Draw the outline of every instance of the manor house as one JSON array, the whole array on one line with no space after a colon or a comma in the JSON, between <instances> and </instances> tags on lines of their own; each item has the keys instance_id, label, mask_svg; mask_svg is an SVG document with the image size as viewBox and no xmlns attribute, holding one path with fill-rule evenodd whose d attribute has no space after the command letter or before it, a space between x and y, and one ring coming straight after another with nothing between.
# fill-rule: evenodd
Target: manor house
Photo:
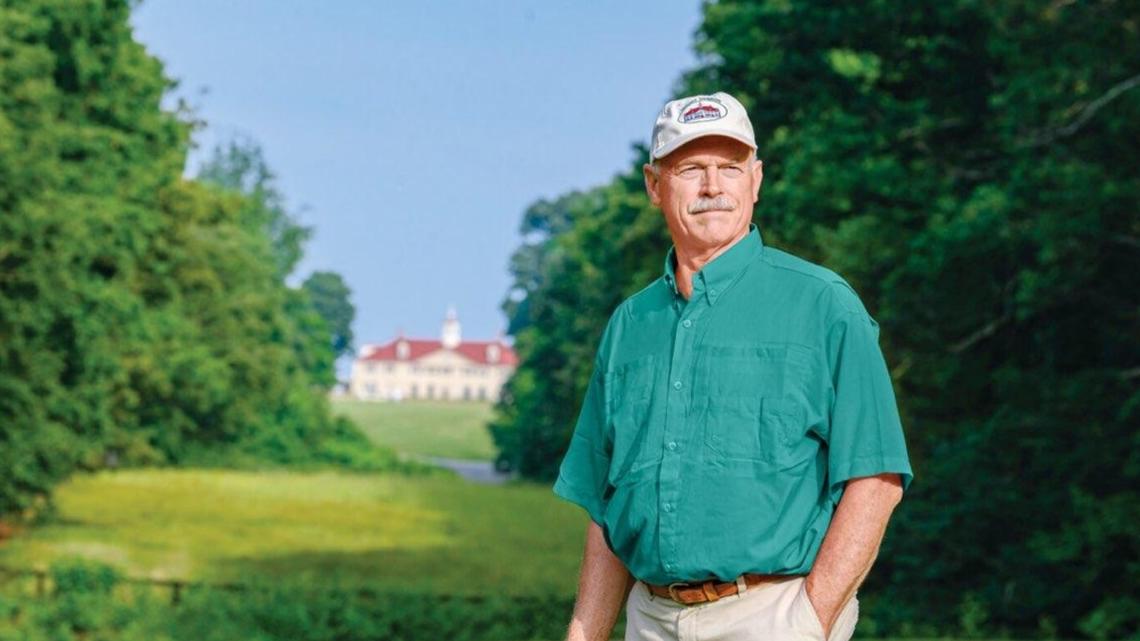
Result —
<instances>
[{"instance_id":1,"label":"manor house","mask_svg":"<svg viewBox=\"0 0 1140 641\"><path fill-rule=\"evenodd\" d=\"M502 341L502 335L491 341L462 341L459 325L454 308L448 308L439 340L406 338L401 334L385 344L367 344L362 347L352 366L348 393L355 398L365 400L389 400L418 399L498 401L501 388L516 366L517 358L512 348Z\"/></svg>"}]
</instances>

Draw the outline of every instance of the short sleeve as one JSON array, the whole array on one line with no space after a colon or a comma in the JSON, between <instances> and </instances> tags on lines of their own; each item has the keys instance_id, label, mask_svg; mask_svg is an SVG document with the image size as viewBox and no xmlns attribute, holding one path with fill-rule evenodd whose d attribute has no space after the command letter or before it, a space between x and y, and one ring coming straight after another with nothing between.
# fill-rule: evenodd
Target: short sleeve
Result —
<instances>
[{"instance_id":1,"label":"short sleeve","mask_svg":"<svg viewBox=\"0 0 1140 641\"><path fill-rule=\"evenodd\" d=\"M594 370L589 381L583 402L569 446L561 464L558 477L553 487L555 494L584 508L595 523L602 525L605 501L607 497L610 456L606 436L606 402L604 366L595 361Z\"/></svg>"},{"instance_id":2,"label":"short sleeve","mask_svg":"<svg viewBox=\"0 0 1140 641\"><path fill-rule=\"evenodd\" d=\"M891 472L900 474L904 492L909 486L913 478L897 404L886 363L878 343L879 331L877 322L864 311L844 313L832 323L827 336L828 363L833 391L827 430L829 491L832 499L837 501L849 479Z\"/></svg>"}]
</instances>

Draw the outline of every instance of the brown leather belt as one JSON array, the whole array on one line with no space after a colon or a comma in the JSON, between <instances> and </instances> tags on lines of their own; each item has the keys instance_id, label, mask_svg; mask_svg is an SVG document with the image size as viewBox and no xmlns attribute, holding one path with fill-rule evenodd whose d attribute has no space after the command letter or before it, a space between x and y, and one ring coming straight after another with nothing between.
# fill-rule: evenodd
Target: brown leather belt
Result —
<instances>
[{"instance_id":1,"label":"brown leather belt","mask_svg":"<svg viewBox=\"0 0 1140 641\"><path fill-rule=\"evenodd\" d=\"M656 595L669 598L679 603L687 605L720 600L720 598L737 594L739 590L737 580L742 579L746 589L757 584L768 582L777 582L804 575L745 573L736 580L722 582L715 578L700 582L676 582L665 585L646 584L650 592Z\"/></svg>"}]
</instances>

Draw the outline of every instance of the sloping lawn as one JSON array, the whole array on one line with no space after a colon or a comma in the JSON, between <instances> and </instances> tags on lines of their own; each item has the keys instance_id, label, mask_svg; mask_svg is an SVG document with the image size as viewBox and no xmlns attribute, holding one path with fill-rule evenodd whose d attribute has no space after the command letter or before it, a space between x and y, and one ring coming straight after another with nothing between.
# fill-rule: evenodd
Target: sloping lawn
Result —
<instances>
[{"instance_id":1,"label":"sloping lawn","mask_svg":"<svg viewBox=\"0 0 1140 641\"><path fill-rule=\"evenodd\" d=\"M132 575L212 581L238 581L253 576L305 578L317 585L337 577L351 584L428 590L457 594L491 588L508 594L574 594L587 516L581 509L554 496L547 485L516 481L503 486L479 486L451 476L413 477L340 473L255 472L150 469L107 472L75 477L57 488L59 512L55 521L20 533L0 545L0 564L29 568L63 556L75 555L109 562Z\"/></svg>"},{"instance_id":2,"label":"sloping lawn","mask_svg":"<svg viewBox=\"0 0 1140 641\"><path fill-rule=\"evenodd\" d=\"M486 425L492 417L492 405L487 402L454 402L419 400L397 402L371 402L351 400L336 400L333 404L334 411L353 419L373 442L403 452L420 455L467 459L493 460L496 452Z\"/></svg>"}]
</instances>

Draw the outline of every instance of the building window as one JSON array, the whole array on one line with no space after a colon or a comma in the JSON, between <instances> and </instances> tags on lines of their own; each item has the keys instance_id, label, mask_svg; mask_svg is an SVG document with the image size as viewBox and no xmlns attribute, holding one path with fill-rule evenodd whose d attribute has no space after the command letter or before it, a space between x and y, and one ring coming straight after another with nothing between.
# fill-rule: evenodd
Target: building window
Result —
<instances>
[{"instance_id":1,"label":"building window","mask_svg":"<svg viewBox=\"0 0 1140 641\"><path fill-rule=\"evenodd\" d=\"M444 399L445 400L449 398L449 388L445 386L446 387L443 387L441 391L442 399Z\"/></svg>"},{"instance_id":2,"label":"building window","mask_svg":"<svg viewBox=\"0 0 1140 641\"><path fill-rule=\"evenodd\" d=\"M478 388L478 399L481 400L486 400L486 388L482 386Z\"/></svg>"},{"instance_id":3,"label":"building window","mask_svg":"<svg viewBox=\"0 0 1140 641\"><path fill-rule=\"evenodd\" d=\"M418 398L418 387L415 383L410 386L410 396L413 400Z\"/></svg>"},{"instance_id":4,"label":"building window","mask_svg":"<svg viewBox=\"0 0 1140 641\"><path fill-rule=\"evenodd\" d=\"M429 399L434 399L434 385L428 384L426 387L426 397Z\"/></svg>"},{"instance_id":5,"label":"building window","mask_svg":"<svg viewBox=\"0 0 1140 641\"><path fill-rule=\"evenodd\" d=\"M463 400L470 400L471 398L471 390L470 386L465 385L463 389Z\"/></svg>"}]
</instances>

